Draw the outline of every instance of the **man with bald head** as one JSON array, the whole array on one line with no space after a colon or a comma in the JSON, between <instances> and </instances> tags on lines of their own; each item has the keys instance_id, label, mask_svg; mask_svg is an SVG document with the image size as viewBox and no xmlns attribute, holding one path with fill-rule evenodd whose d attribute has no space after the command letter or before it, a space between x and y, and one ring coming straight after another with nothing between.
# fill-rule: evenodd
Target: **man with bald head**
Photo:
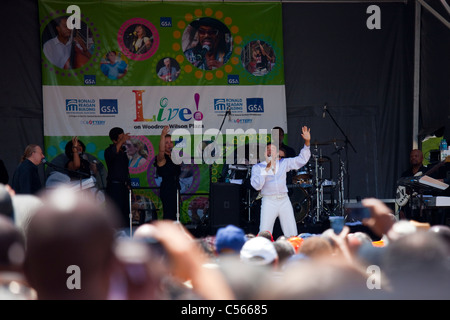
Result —
<instances>
[{"instance_id":1,"label":"man with bald head","mask_svg":"<svg viewBox=\"0 0 450 320\"><path fill-rule=\"evenodd\" d=\"M418 172L422 172L423 175L427 170L427 166L426 168L423 164L423 159L424 159L422 151L418 149L413 149L410 153L410 158L409 163L410 161L410 166L407 170L402 173L401 177L408 177L413 176L417 174L420 175Z\"/></svg>"},{"instance_id":2,"label":"man with bald head","mask_svg":"<svg viewBox=\"0 0 450 320\"><path fill-rule=\"evenodd\" d=\"M401 178L403 178L423 175L429 169L423 165L423 159L424 159L422 151L418 149L411 150L409 159L410 167L402 173ZM411 199L411 196L409 195L409 200L401 208L399 212L400 218L405 219L419 219L418 214L418 204L414 203L414 199ZM403 187L402 195L406 191L408 194L412 193L412 190L408 190ZM398 187L397 194L399 191L400 187Z\"/></svg>"}]
</instances>

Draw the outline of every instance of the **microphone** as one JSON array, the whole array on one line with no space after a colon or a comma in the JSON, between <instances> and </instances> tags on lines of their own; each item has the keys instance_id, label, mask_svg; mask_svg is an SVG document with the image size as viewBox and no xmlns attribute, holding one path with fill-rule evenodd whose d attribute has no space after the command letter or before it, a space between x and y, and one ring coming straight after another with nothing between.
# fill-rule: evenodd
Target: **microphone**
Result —
<instances>
[{"instance_id":1,"label":"microphone","mask_svg":"<svg viewBox=\"0 0 450 320\"><path fill-rule=\"evenodd\" d=\"M58 169L59 167L50 162L48 162L44 157L41 161L42 164L46 165L55 169Z\"/></svg>"},{"instance_id":2,"label":"microphone","mask_svg":"<svg viewBox=\"0 0 450 320\"><path fill-rule=\"evenodd\" d=\"M89 159L86 153L82 153L81 156L81 158L87 161L89 161Z\"/></svg>"},{"instance_id":3,"label":"microphone","mask_svg":"<svg viewBox=\"0 0 450 320\"><path fill-rule=\"evenodd\" d=\"M228 120L231 121L231 110L229 107L227 111L228 115Z\"/></svg>"},{"instance_id":4,"label":"microphone","mask_svg":"<svg viewBox=\"0 0 450 320\"><path fill-rule=\"evenodd\" d=\"M210 47L209 46L205 44L202 48L200 52L196 55L196 60L198 60L203 61L207 52L210 51Z\"/></svg>"},{"instance_id":5,"label":"microphone","mask_svg":"<svg viewBox=\"0 0 450 320\"><path fill-rule=\"evenodd\" d=\"M325 104L323 108L323 112L322 117L325 118L327 109L327 105Z\"/></svg>"}]
</instances>

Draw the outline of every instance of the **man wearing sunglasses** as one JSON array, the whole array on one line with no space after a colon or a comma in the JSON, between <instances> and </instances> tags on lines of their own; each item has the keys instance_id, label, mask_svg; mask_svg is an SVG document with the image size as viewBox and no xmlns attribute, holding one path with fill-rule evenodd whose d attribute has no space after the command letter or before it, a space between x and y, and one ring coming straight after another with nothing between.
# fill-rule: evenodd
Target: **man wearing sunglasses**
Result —
<instances>
[{"instance_id":1,"label":"man wearing sunglasses","mask_svg":"<svg viewBox=\"0 0 450 320\"><path fill-rule=\"evenodd\" d=\"M193 39L184 52L187 59L190 62L196 67L203 70L212 70L222 67L227 62L231 55L231 41L230 32L224 24L214 18L204 17L192 22L190 26L194 33Z\"/></svg>"}]
</instances>

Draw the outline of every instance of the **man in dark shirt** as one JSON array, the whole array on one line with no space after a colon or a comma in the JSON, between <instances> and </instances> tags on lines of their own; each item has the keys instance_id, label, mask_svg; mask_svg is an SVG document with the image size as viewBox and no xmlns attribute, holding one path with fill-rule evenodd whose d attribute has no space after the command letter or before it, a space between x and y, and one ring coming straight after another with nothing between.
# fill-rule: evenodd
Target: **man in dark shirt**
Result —
<instances>
[{"instance_id":1,"label":"man in dark shirt","mask_svg":"<svg viewBox=\"0 0 450 320\"><path fill-rule=\"evenodd\" d=\"M416 199L410 196L414 191L409 187L398 185L396 193L396 198L397 203L400 207L399 215L401 219L409 219L419 220L420 208L420 203L418 203L419 199ZM423 166L423 154L421 150L417 149L413 149L410 153L410 167L401 174L401 178L404 178L423 175L428 170L427 167Z\"/></svg>"},{"instance_id":2,"label":"man in dark shirt","mask_svg":"<svg viewBox=\"0 0 450 320\"><path fill-rule=\"evenodd\" d=\"M104 152L105 159L108 171L106 193L112 201L114 201L121 214L121 223L120 227L124 228L129 226L130 212L129 191L131 187L128 169L128 162L129 160L123 146L126 141L130 139L129 133L124 134L123 128L115 127L110 130L109 135L110 138L113 143Z\"/></svg>"},{"instance_id":3,"label":"man in dark shirt","mask_svg":"<svg viewBox=\"0 0 450 320\"><path fill-rule=\"evenodd\" d=\"M173 163L171 155L174 144L169 133L169 126L165 126L161 132L159 146L159 151L155 163L158 175L162 177L161 187L160 188L160 196L163 206L163 218L170 220L178 220L177 214L179 214L179 210L181 206L181 200L177 191L180 190L180 185L179 180L181 172L181 165ZM177 196L178 198L178 206L177 203Z\"/></svg>"},{"instance_id":4,"label":"man in dark shirt","mask_svg":"<svg viewBox=\"0 0 450 320\"><path fill-rule=\"evenodd\" d=\"M14 173L11 186L16 194L35 194L42 188L42 184L39 175L38 170L38 166L42 161L45 157L40 146L33 144L27 146L21 159L21 162L16 169Z\"/></svg>"}]
</instances>

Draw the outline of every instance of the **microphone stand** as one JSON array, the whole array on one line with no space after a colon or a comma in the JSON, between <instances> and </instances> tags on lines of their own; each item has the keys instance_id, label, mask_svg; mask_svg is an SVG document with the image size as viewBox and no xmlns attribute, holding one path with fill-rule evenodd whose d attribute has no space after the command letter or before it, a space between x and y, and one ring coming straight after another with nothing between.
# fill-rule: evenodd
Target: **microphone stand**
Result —
<instances>
[{"instance_id":1,"label":"microphone stand","mask_svg":"<svg viewBox=\"0 0 450 320\"><path fill-rule=\"evenodd\" d=\"M42 163L54 169L56 170L54 171L61 171L67 173L76 175L79 177L80 185L80 190L82 190L82 177L84 176L88 178L90 177L90 174L84 173L85 172L71 170L63 167L61 167L45 160L46 161Z\"/></svg>"},{"instance_id":2,"label":"microphone stand","mask_svg":"<svg viewBox=\"0 0 450 320\"><path fill-rule=\"evenodd\" d=\"M229 109L227 109L222 120L222 122L219 129L217 134L213 142L217 144L217 138L221 131L224 124L226 117L230 114L231 116L231 110ZM211 164L209 164L209 194L210 204L213 196L212 191L211 184L212 186L212 173ZM202 150L202 157L203 159L203 154L204 150ZM214 207L210 205L210 208ZM205 147L205 148L206 149L208 146ZM224 165L226 165L225 163Z\"/></svg>"},{"instance_id":3,"label":"microphone stand","mask_svg":"<svg viewBox=\"0 0 450 320\"><path fill-rule=\"evenodd\" d=\"M332 120L344 137L345 138L344 142L345 146L345 150L347 163L346 162L347 180L347 199L349 199L349 170L348 151L348 145L350 145L355 153L357 153L355 148L351 142L348 137L343 130L339 125L327 107L325 107L324 110L325 112L329 114L329 115ZM343 208L343 203L342 206Z\"/></svg>"}]
</instances>

